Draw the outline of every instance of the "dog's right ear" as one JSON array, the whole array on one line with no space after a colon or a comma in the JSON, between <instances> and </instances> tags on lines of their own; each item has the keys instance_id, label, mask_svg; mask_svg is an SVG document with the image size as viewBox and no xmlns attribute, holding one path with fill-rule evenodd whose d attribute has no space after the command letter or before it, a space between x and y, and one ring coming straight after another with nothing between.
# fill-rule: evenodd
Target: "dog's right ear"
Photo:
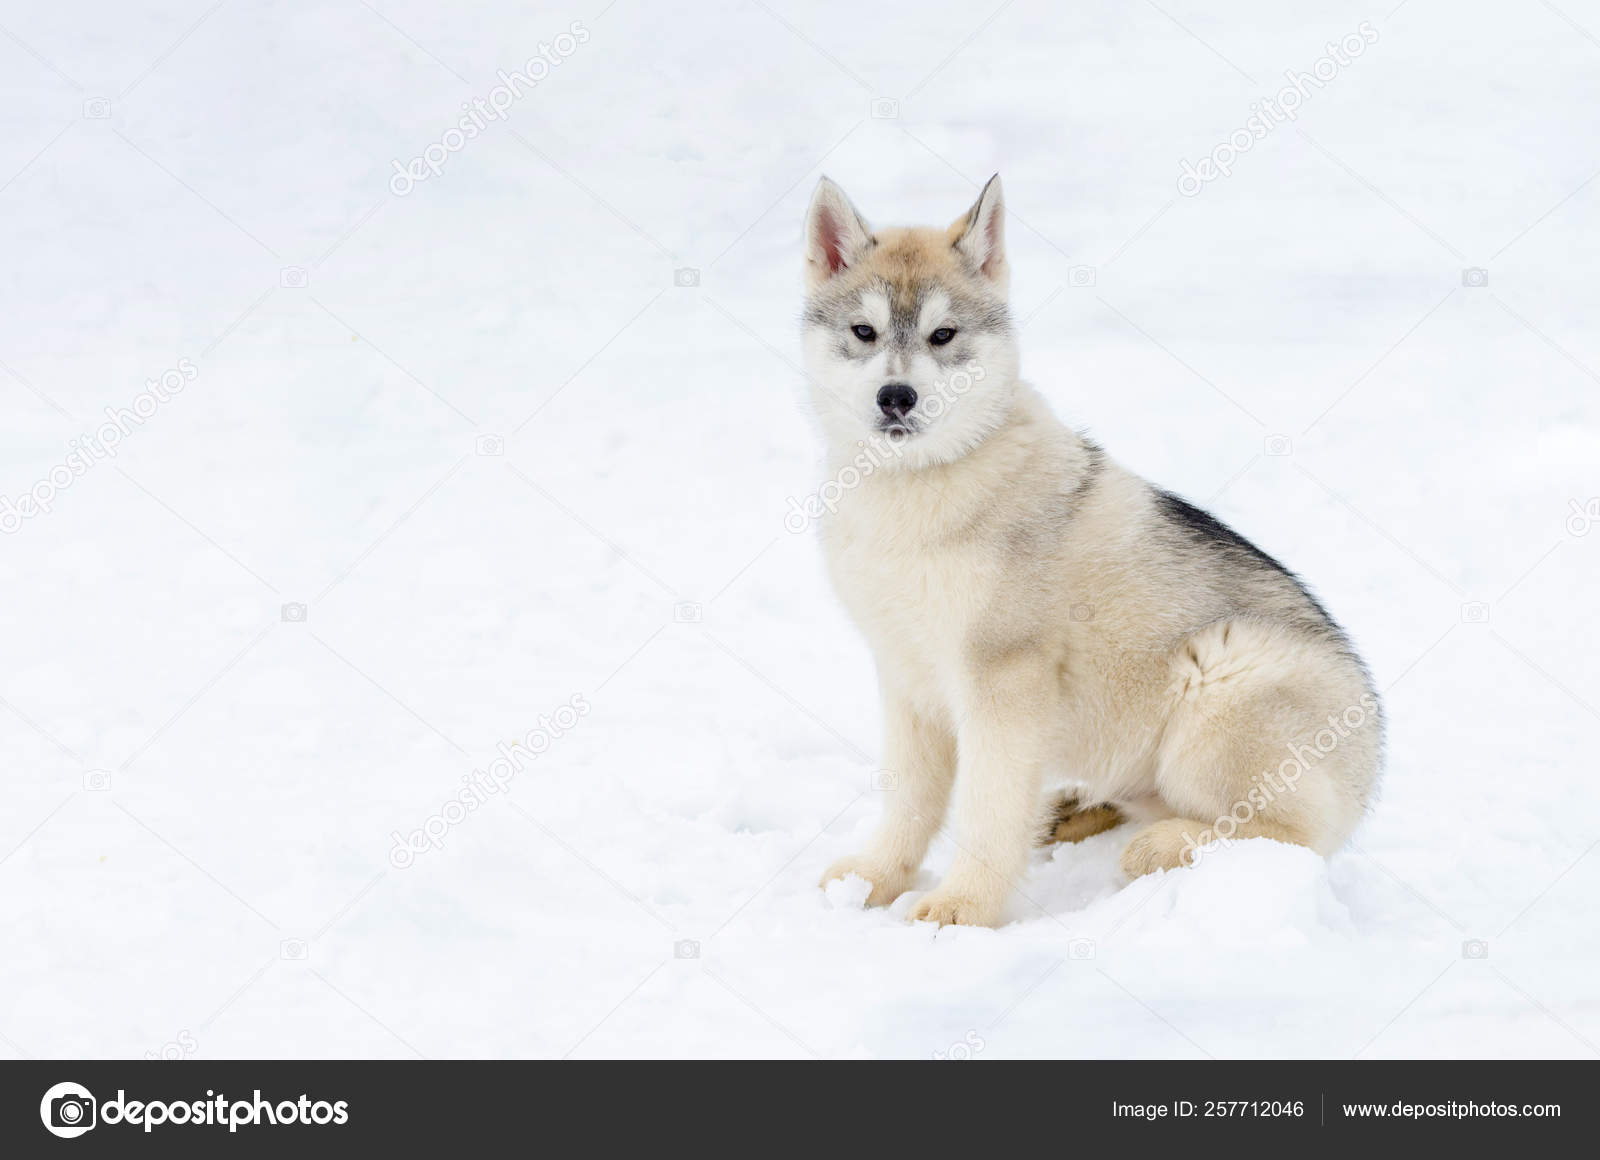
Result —
<instances>
[{"instance_id":1,"label":"dog's right ear","mask_svg":"<svg viewBox=\"0 0 1600 1160\"><path fill-rule=\"evenodd\" d=\"M818 181L806 216L805 275L807 289L816 289L857 262L873 241L870 228L838 186L825 176Z\"/></svg>"},{"instance_id":2,"label":"dog's right ear","mask_svg":"<svg viewBox=\"0 0 1600 1160\"><path fill-rule=\"evenodd\" d=\"M980 273L998 286L1002 294L1006 292L1009 282L1009 269L1006 258L1004 241L1005 211L999 175L995 174L984 187L978 200L967 213L952 224L949 231L954 247L963 254Z\"/></svg>"}]
</instances>

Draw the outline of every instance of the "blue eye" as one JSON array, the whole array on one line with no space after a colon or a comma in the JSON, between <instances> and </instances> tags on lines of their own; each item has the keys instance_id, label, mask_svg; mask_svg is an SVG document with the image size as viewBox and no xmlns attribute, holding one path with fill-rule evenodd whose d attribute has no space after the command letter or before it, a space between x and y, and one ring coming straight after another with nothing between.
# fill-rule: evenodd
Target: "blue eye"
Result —
<instances>
[{"instance_id":1,"label":"blue eye","mask_svg":"<svg viewBox=\"0 0 1600 1160\"><path fill-rule=\"evenodd\" d=\"M876 333L873 327L863 324L856 325L851 328L854 335L863 342L873 342L876 337Z\"/></svg>"},{"instance_id":2,"label":"blue eye","mask_svg":"<svg viewBox=\"0 0 1600 1160\"><path fill-rule=\"evenodd\" d=\"M955 328L941 327L932 332L929 338L931 344L937 346L942 346L952 341L956 333Z\"/></svg>"}]
</instances>

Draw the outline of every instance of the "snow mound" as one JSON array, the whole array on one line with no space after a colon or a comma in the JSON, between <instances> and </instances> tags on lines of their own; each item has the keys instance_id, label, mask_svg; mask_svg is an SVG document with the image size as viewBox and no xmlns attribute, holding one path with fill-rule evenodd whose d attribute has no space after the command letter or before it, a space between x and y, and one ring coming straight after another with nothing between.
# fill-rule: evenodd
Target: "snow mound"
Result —
<instances>
[{"instance_id":1,"label":"snow mound","mask_svg":"<svg viewBox=\"0 0 1600 1160\"><path fill-rule=\"evenodd\" d=\"M1128 943L1149 946L1297 947L1347 938L1353 928L1349 911L1331 888L1326 861L1309 849L1263 838L1205 847L1196 866L1147 876L1092 909L1093 918L1114 927Z\"/></svg>"},{"instance_id":2,"label":"snow mound","mask_svg":"<svg viewBox=\"0 0 1600 1160\"><path fill-rule=\"evenodd\" d=\"M864 909L873 884L856 874L852 873L829 882L824 890L825 898L829 906L836 909Z\"/></svg>"}]
</instances>

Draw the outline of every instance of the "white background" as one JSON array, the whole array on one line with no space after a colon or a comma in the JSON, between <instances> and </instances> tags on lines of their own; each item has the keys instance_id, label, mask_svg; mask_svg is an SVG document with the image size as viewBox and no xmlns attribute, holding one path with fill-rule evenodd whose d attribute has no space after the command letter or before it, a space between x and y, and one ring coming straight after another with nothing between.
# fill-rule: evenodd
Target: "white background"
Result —
<instances>
[{"instance_id":1,"label":"white background","mask_svg":"<svg viewBox=\"0 0 1600 1160\"><path fill-rule=\"evenodd\" d=\"M1595 280L1600 264L1600 7L1593 3L1269 3L720 3L8 2L0 11L0 492L15 500L162 371L191 359L198 378L0 546L0 1054L40 1056L937 1056L1395 1056L1595 1056L1600 1040L1596 574L1600 446ZM1212 854L1198 870L1127 883L1115 867L1126 830L1038 855L1000 930L932 929L814 887L824 865L859 845L874 821L878 715L871 661L828 590L813 537L785 532L786 499L818 487L818 448L796 368L800 215L820 172L838 179L873 222L949 222L997 169L1004 175L1025 375L1123 463L1214 511L1307 577L1369 657L1389 705L1391 750L1381 800L1351 847L1330 861L1263 841ZM577 694L593 712L406 870L390 864L391 832L415 830L506 742ZM1196 198L1177 194L1178 174L1364 20L1380 39ZM591 37L510 111L402 198L390 176L575 19Z\"/></svg>"}]
</instances>

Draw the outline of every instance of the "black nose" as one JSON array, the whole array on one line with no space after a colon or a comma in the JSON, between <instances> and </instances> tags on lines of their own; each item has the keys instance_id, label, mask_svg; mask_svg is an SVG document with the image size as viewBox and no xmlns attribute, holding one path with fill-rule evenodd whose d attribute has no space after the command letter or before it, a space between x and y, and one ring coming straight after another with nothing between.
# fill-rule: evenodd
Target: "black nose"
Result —
<instances>
[{"instance_id":1,"label":"black nose","mask_svg":"<svg viewBox=\"0 0 1600 1160\"><path fill-rule=\"evenodd\" d=\"M881 387L877 394L877 404L886 417L893 419L902 419L914 406L918 397L916 391L907 384L891 383Z\"/></svg>"}]
</instances>

